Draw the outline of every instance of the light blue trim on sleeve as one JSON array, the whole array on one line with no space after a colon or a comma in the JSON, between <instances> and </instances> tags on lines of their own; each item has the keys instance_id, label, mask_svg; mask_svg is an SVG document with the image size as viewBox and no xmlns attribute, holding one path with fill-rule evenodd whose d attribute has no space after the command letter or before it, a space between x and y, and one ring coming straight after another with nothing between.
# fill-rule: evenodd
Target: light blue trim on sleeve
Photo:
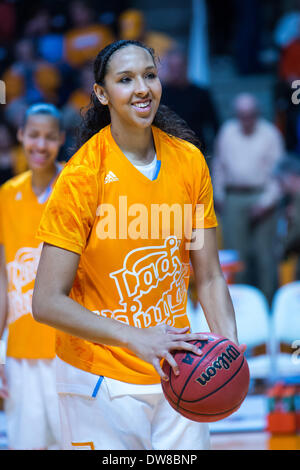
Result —
<instances>
[{"instance_id":1,"label":"light blue trim on sleeve","mask_svg":"<svg viewBox=\"0 0 300 470\"><path fill-rule=\"evenodd\" d=\"M95 398L96 397L101 385L104 378L103 376L99 376L99 378L94 389L92 394L92 398Z\"/></svg>"}]
</instances>

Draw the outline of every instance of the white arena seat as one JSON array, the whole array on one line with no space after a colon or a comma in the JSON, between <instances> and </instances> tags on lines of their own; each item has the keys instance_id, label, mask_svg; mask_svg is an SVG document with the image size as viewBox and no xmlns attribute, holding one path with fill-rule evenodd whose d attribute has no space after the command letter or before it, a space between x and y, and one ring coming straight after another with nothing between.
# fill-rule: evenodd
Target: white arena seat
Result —
<instances>
[{"instance_id":1,"label":"white arena seat","mask_svg":"<svg viewBox=\"0 0 300 470\"><path fill-rule=\"evenodd\" d=\"M272 337L271 342L274 372L277 378L281 378L295 376L300 376L300 281L295 281L280 287L277 291L274 297L272 307Z\"/></svg>"},{"instance_id":2,"label":"white arena seat","mask_svg":"<svg viewBox=\"0 0 300 470\"><path fill-rule=\"evenodd\" d=\"M245 343L248 346L245 354L249 365L251 378L256 379L266 379L270 378L272 361L271 362L270 349L270 314L267 301L263 293L258 289L252 286L240 284L228 285L236 316L239 344ZM188 299L187 308L187 313L191 323L191 327L192 331L210 331L202 309L199 304L195 309L190 299Z\"/></svg>"}]
</instances>

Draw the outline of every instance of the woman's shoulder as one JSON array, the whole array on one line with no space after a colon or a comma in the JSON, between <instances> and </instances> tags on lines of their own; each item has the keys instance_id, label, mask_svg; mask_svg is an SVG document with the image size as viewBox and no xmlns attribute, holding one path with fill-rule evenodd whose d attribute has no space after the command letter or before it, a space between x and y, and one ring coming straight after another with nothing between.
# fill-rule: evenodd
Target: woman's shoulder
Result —
<instances>
[{"instance_id":1,"label":"woman's shoulder","mask_svg":"<svg viewBox=\"0 0 300 470\"><path fill-rule=\"evenodd\" d=\"M32 174L31 170L28 170L24 172L11 178L1 185L0 190L2 194L8 194L12 192L19 191L26 185L27 185L30 180L31 182L31 178Z\"/></svg>"},{"instance_id":2,"label":"woman's shoulder","mask_svg":"<svg viewBox=\"0 0 300 470\"><path fill-rule=\"evenodd\" d=\"M159 137L160 141L164 148L164 151L167 152L172 153L172 159L176 155L179 161L183 164L189 165L195 162L201 163L205 163L205 158L203 154L199 148L190 142L181 138L173 136L157 128L156 127L156 131Z\"/></svg>"},{"instance_id":3,"label":"woman's shoulder","mask_svg":"<svg viewBox=\"0 0 300 470\"><path fill-rule=\"evenodd\" d=\"M103 136L102 130L94 135L81 146L71 157L67 162L64 167L64 171L75 170L80 170L90 172L94 172L98 173L100 171L101 163L103 156L103 149L105 145L105 140Z\"/></svg>"},{"instance_id":4,"label":"woman's shoulder","mask_svg":"<svg viewBox=\"0 0 300 470\"><path fill-rule=\"evenodd\" d=\"M162 130L157 127L153 126L160 141L167 144L168 145L172 148L179 149L188 154L197 154L201 153L200 149L195 145L188 141L184 139L170 134Z\"/></svg>"}]
</instances>

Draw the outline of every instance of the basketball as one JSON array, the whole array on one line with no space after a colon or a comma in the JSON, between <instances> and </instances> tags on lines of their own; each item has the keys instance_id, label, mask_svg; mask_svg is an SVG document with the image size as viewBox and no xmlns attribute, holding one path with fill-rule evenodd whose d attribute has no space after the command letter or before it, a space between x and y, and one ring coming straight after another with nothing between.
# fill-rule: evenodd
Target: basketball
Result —
<instances>
[{"instance_id":1,"label":"basketball","mask_svg":"<svg viewBox=\"0 0 300 470\"><path fill-rule=\"evenodd\" d=\"M240 406L247 395L249 384L249 368L246 360L235 344L226 338L209 332L208 341L194 340L190 343L198 345L203 354L199 356L188 351L174 351L173 355L178 365L180 373L176 377L168 362L164 361L162 369L170 377L168 381L161 381L164 394L170 405L178 412L190 420L201 422L211 422L218 421L234 413Z\"/></svg>"}]
</instances>

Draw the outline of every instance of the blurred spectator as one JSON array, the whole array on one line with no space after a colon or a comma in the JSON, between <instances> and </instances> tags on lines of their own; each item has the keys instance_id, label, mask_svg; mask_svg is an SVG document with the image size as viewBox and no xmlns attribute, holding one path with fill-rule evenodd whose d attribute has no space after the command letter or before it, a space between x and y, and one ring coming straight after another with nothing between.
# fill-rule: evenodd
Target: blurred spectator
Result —
<instances>
[{"instance_id":1,"label":"blurred spectator","mask_svg":"<svg viewBox=\"0 0 300 470\"><path fill-rule=\"evenodd\" d=\"M31 37L38 37L47 34L50 28L51 20L51 16L49 10L42 6L26 24L24 28L24 35Z\"/></svg>"},{"instance_id":2,"label":"blurred spectator","mask_svg":"<svg viewBox=\"0 0 300 470\"><path fill-rule=\"evenodd\" d=\"M286 12L279 20L275 26L274 37L274 41L278 48L283 48L289 45L293 40L297 38L299 34L300 22L300 0L294 0L291 10Z\"/></svg>"},{"instance_id":3,"label":"blurred spectator","mask_svg":"<svg viewBox=\"0 0 300 470\"><path fill-rule=\"evenodd\" d=\"M293 90L287 82L280 81L276 83L274 92L275 106L275 119L277 127L279 128L284 138L286 147L288 151L297 153L300 159L300 112L299 105L292 103L292 94Z\"/></svg>"},{"instance_id":4,"label":"blurred spectator","mask_svg":"<svg viewBox=\"0 0 300 470\"><path fill-rule=\"evenodd\" d=\"M14 130L9 124L4 121L1 121L0 126L0 184L2 184L9 179L14 176L26 170L27 168L27 164L24 156L20 150L16 140L16 135Z\"/></svg>"},{"instance_id":5,"label":"blurred spectator","mask_svg":"<svg viewBox=\"0 0 300 470\"><path fill-rule=\"evenodd\" d=\"M24 29L24 36L34 40L36 44L36 48L39 56L48 62L57 64L61 62L63 58L63 35L60 33L52 31L52 18L50 12L45 8L41 8L27 24Z\"/></svg>"},{"instance_id":6,"label":"blurred spectator","mask_svg":"<svg viewBox=\"0 0 300 470\"><path fill-rule=\"evenodd\" d=\"M79 87L72 92L66 104L62 109L63 126L67 133L65 147L68 151L75 147L76 128L80 123L81 119L80 115L82 108L83 108L89 105L94 82L94 78L93 69L91 64L87 64L80 70L79 83Z\"/></svg>"},{"instance_id":7,"label":"blurred spectator","mask_svg":"<svg viewBox=\"0 0 300 470\"><path fill-rule=\"evenodd\" d=\"M298 152L300 158L300 111L299 107L293 103L291 98L292 94L292 83L296 80L300 80L300 20L293 40L289 42L281 49L278 67L278 79L275 86L275 105L276 121L277 125L284 135L287 149L292 152Z\"/></svg>"},{"instance_id":8,"label":"blurred spectator","mask_svg":"<svg viewBox=\"0 0 300 470\"><path fill-rule=\"evenodd\" d=\"M86 106L89 104L92 91L93 91L94 79L94 75L92 66L90 64L86 64L80 71L79 82L79 87L72 92L66 105L72 107L78 114L81 108Z\"/></svg>"},{"instance_id":9,"label":"blurred spectator","mask_svg":"<svg viewBox=\"0 0 300 470\"><path fill-rule=\"evenodd\" d=\"M62 81L60 71L56 66L41 59L37 58L33 40L28 38L23 38L15 45L15 62L5 72L2 78L6 85L7 103L11 103L14 99L24 99L28 105L38 101L47 101L58 105L59 97L59 91Z\"/></svg>"},{"instance_id":10,"label":"blurred spectator","mask_svg":"<svg viewBox=\"0 0 300 470\"><path fill-rule=\"evenodd\" d=\"M95 19L95 12L89 5L87 1L76 0L69 3L69 13L72 25L72 27L65 35L64 51L65 53L65 60L71 67L76 68L80 67L87 62L95 59L96 56L101 49L114 40L114 36L111 30L108 26L99 24Z\"/></svg>"},{"instance_id":11,"label":"blurred spectator","mask_svg":"<svg viewBox=\"0 0 300 470\"><path fill-rule=\"evenodd\" d=\"M210 0L205 3L208 11L208 16L209 42L211 54L214 56L232 55L232 40L236 21L235 0L228 0L225 2L220 2L220 0ZM224 21L224 17L230 18L230 21Z\"/></svg>"},{"instance_id":12,"label":"blurred spectator","mask_svg":"<svg viewBox=\"0 0 300 470\"><path fill-rule=\"evenodd\" d=\"M296 258L296 263L293 263L293 273L289 280L289 281L300 280L300 160L291 155L281 162L277 169L278 177L284 196L282 205L283 211L283 217L281 227L283 226L283 230L281 231L282 255L283 259L288 260L292 258Z\"/></svg>"},{"instance_id":13,"label":"blurred spectator","mask_svg":"<svg viewBox=\"0 0 300 470\"><path fill-rule=\"evenodd\" d=\"M218 130L219 124L219 120L217 114L209 89L195 85L189 82L187 76L187 60L183 50L178 47L167 52L162 61L159 70L159 74L163 84L162 103L168 106L187 122L190 127L197 135L202 145L202 149L205 154L212 151L212 143Z\"/></svg>"},{"instance_id":14,"label":"blurred spectator","mask_svg":"<svg viewBox=\"0 0 300 470\"><path fill-rule=\"evenodd\" d=\"M4 82L6 87L6 103L9 104L14 100L24 96L25 94L25 80L21 72L15 69L14 67L9 67L4 73L1 78Z\"/></svg>"},{"instance_id":15,"label":"blurred spectator","mask_svg":"<svg viewBox=\"0 0 300 470\"><path fill-rule=\"evenodd\" d=\"M300 22L299 24L298 35L294 40L282 49L282 51L279 62L279 75L280 79L284 81L288 84L290 84L296 79L300 78Z\"/></svg>"},{"instance_id":16,"label":"blurred spectator","mask_svg":"<svg viewBox=\"0 0 300 470\"><path fill-rule=\"evenodd\" d=\"M23 38L16 42L15 46L14 55L14 62L12 65L13 69L19 73L24 77L27 82L31 79L37 58L33 41L31 39Z\"/></svg>"},{"instance_id":17,"label":"blurred spectator","mask_svg":"<svg viewBox=\"0 0 300 470\"><path fill-rule=\"evenodd\" d=\"M279 131L275 126L259 116L259 108L256 100L251 94L241 94L236 99L234 105L236 116L223 125L217 137L213 165L213 179L216 208L221 213L224 245L224 249L232 249L237 251L245 267L244 271L237 274L236 281L255 285L261 289L270 302L277 286L277 263L274 245L278 215L277 211L278 203L282 196L280 187L273 173L276 166L284 154L283 140Z\"/></svg>"},{"instance_id":18,"label":"blurred spectator","mask_svg":"<svg viewBox=\"0 0 300 470\"><path fill-rule=\"evenodd\" d=\"M119 39L138 40L153 48L157 56L162 59L166 52L175 46L176 42L175 40L164 33L156 31L148 31L146 25L144 14L140 10L132 9L126 9L119 17Z\"/></svg>"},{"instance_id":19,"label":"blurred spectator","mask_svg":"<svg viewBox=\"0 0 300 470\"><path fill-rule=\"evenodd\" d=\"M1 17L0 26L0 44L8 44L8 42L14 39L15 32L16 26L16 16L15 5L6 1L0 1L0 19Z\"/></svg>"},{"instance_id":20,"label":"blurred spectator","mask_svg":"<svg viewBox=\"0 0 300 470\"><path fill-rule=\"evenodd\" d=\"M13 143L11 134L8 127L3 122L0 125L0 185L12 177L14 173L13 170L13 161L11 149Z\"/></svg>"},{"instance_id":21,"label":"blurred spectator","mask_svg":"<svg viewBox=\"0 0 300 470\"><path fill-rule=\"evenodd\" d=\"M24 89L22 90L28 103L30 103L40 99L40 95L38 91L34 82L34 74L36 69L37 63L37 59L35 50L33 42L31 39L23 38L16 43L15 48L15 60L11 67L10 66L9 72L14 75L18 75L22 77L24 81ZM23 95L15 95L14 98L19 98ZM21 92L21 86L20 89Z\"/></svg>"},{"instance_id":22,"label":"blurred spectator","mask_svg":"<svg viewBox=\"0 0 300 470\"><path fill-rule=\"evenodd\" d=\"M58 19L59 15L53 17L48 8L40 7L31 20L27 22L24 28L24 34L26 38L31 40L35 47L37 59L37 65L34 78L36 86L41 94L35 101L43 102L42 101L54 103L57 106L63 106L76 85L76 77L73 70L70 65L65 62L64 51L64 43L65 39L63 33L58 31L59 28L57 24L62 22Z\"/></svg>"},{"instance_id":23,"label":"blurred spectator","mask_svg":"<svg viewBox=\"0 0 300 470\"><path fill-rule=\"evenodd\" d=\"M52 64L45 62L41 62L36 65L34 76L34 83L36 87L40 94L39 101L49 102L58 105L59 103L59 90L61 83L61 78L59 70Z\"/></svg>"},{"instance_id":24,"label":"blurred spectator","mask_svg":"<svg viewBox=\"0 0 300 470\"><path fill-rule=\"evenodd\" d=\"M15 132L17 132L17 130L22 124L26 110L28 106L26 101L24 97L20 97L22 98L15 99L13 100L5 106L4 111L5 118L10 125L14 128Z\"/></svg>"},{"instance_id":25,"label":"blurred spectator","mask_svg":"<svg viewBox=\"0 0 300 470\"><path fill-rule=\"evenodd\" d=\"M261 3L257 0L235 0L236 18L235 47L236 64L240 74L248 74L260 72L259 55L260 50L261 20Z\"/></svg>"}]
</instances>

